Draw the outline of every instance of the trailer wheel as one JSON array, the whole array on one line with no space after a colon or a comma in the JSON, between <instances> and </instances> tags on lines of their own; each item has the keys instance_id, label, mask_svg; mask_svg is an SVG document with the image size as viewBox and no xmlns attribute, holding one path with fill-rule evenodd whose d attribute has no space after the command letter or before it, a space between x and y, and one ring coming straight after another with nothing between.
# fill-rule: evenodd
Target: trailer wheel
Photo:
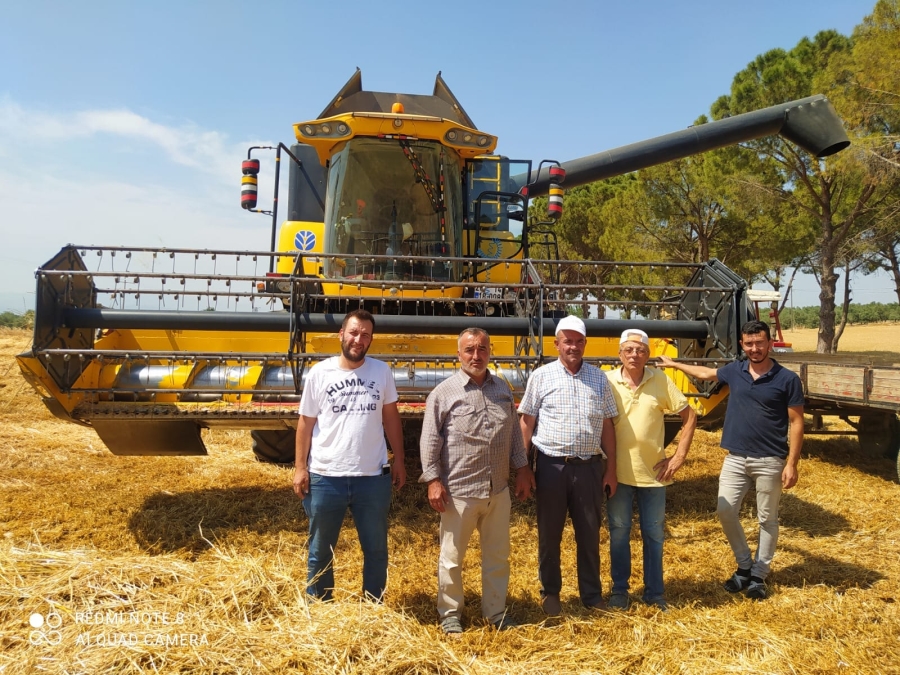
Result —
<instances>
[{"instance_id":1,"label":"trailer wheel","mask_svg":"<svg viewBox=\"0 0 900 675\"><path fill-rule=\"evenodd\" d=\"M900 448L900 420L895 413L888 412L866 412L860 416L857 431L860 447L891 458L897 455Z\"/></svg>"},{"instance_id":2,"label":"trailer wheel","mask_svg":"<svg viewBox=\"0 0 900 675\"><path fill-rule=\"evenodd\" d=\"M278 464L293 465L295 461L295 431L290 429L284 430L257 430L251 431L252 445L252 450L258 461Z\"/></svg>"}]
</instances>

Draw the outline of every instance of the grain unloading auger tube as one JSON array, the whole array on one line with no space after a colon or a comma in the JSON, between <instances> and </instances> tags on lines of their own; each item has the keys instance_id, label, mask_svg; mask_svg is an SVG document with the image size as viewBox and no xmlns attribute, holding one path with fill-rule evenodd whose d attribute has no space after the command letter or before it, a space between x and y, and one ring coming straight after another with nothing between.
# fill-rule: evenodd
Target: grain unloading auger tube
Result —
<instances>
[{"instance_id":1,"label":"grain unloading auger tube","mask_svg":"<svg viewBox=\"0 0 900 675\"><path fill-rule=\"evenodd\" d=\"M469 298L421 301L421 290L446 287L447 281L374 282L291 277L295 311L283 311L275 296L259 290L272 253L82 247L67 247L39 270L34 349L17 357L24 374L43 397L50 410L61 418L93 426L114 454L206 454L199 428L289 429L294 423L304 375L312 364L338 352L337 332L344 312L364 304L376 312L377 330L370 354L391 364L405 415L416 415L431 388L456 371L456 336L464 327L481 326L492 334L495 370L520 397L532 369L557 356L551 344L557 319L576 308L585 314L590 338L614 337L636 321L624 317L638 313L676 318L640 320L640 326L654 338L655 353L672 348L671 340L702 362L724 362L736 355L737 327L746 313L743 283L717 263L698 265L519 260L522 278L517 285L480 283ZM587 359L601 364L615 361L614 341L591 339ZM387 291L375 306L362 290L373 283ZM322 295L321 284L332 282L340 289L340 295ZM401 314L413 292L418 314ZM650 272L663 282L651 287L639 281ZM318 314L303 311L304 301L326 309ZM451 264L474 265L477 260L450 260ZM709 392L694 392L702 402Z\"/></svg>"}]
</instances>

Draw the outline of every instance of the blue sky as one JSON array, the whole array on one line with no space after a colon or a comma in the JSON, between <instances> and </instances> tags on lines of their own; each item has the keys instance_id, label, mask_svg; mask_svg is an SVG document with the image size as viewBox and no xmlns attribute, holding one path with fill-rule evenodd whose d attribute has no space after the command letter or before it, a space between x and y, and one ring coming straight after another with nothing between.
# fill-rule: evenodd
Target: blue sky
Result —
<instances>
[{"instance_id":1,"label":"blue sky","mask_svg":"<svg viewBox=\"0 0 900 675\"><path fill-rule=\"evenodd\" d=\"M775 47L791 48L803 37L831 27L847 34L871 11L875 0L758 0L754 3L649 1L643 2L368 2L100 2L71 3L34 1L4 4L0 31L0 189L6 201L0 216L0 310L21 311L33 303L33 270L67 243L265 250L268 246L268 220L239 209L240 161L250 144L293 141L291 123L316 117L359 65L365 89L429 94L439 70L477 126L500 137L498 152L516 158L566 160L684 128L730 87L733 76L759 54ZM896 299L886 278L856 278L853 300L891 302ZM794 306L817 304L817 287L807 280L795 293ZM264 167L260 194L271 194Z\"/></svg>"}]
</instances>

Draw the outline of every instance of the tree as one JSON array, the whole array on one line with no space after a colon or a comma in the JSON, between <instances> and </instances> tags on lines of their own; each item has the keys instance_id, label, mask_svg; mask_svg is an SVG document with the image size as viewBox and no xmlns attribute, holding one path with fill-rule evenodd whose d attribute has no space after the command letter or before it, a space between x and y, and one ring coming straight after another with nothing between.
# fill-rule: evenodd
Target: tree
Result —
<instances>
[{"instance_id":1,"label":"tree","mask_svg":"<svg viewBox=\"0 0 900 675\"><path fill-rule=\"evenodd\" d=\"M564 213L554 228L558 238L561 258L571 260L611 260L618 259L615 251L609 252L604 244L604 235L607 229L607 221L604 212L607 203L619 194L628 189L635 179L634 175L626 175L580 186L566 192Z\"/></svg>"},{"instance_id":2,"label":"tree","mask_svg":"<svg viewBox=\"0 0 900 675\"><path fill-rule=\"evenodd\" d=\"M755 152L735 146L651 167L630 175L573 189L567 194L565 214L556 227L563 259L608 261L702 263L715 257L751 281L775 266L791 260L811 244L811 229L785 228L781 203L756 187L746 176L766 172L766 166ZM603 270L605 276L591 280L592 285L603 283L620 286L604 292L607 300L658 302L672 293L664 288L686 284L693 269L662 264L653 266L623 266ZM571 284L584 283L582 270L569 266L569 276L562 281ZM627 316L630 311L643 313L647 305L622 306ZM707 118L702 116L695 124L706 124Z\"/></svg>"},{"instance_id":3,"label":"tree","mask_svg":"<svg viewBox=\"0 0 900 675\"><path fill-rule=\"evenodd\" d=\"M888 214L879 220L874 233L874 254L868 269L872 271L881 269L889 273L893 281L898 301L900 304L900 208L886 209Z\"/></svg>"},{"instance_id":4,"label":"tree","mask_svg":"<svg viewBox=\"0 0 900 675\"><path fill-rule=\"evenodd\" d=\"M810 244L809 233L786 228L780 203L758 189L748 175L766 172L766 167L755 153L741 147L729 147L639 171L636 189L617 198L620 205L618 220L631 220L635 224L629 231L634 247L667 260L695 263L717 258L745 278L754 280L776 265L789 261ZM704 124L708 120L703 116L694 124ZM620 204L624 197L631 198L628 204ZM608 228L604 236L608 239L613 233Z\"/></svg>"},{"instance_id":5,"label":"tree","mask_svg":"<svg viewBox=\"0 0 900 675\"><path fill-rule=\"evenodd\" d=\"M780 137L768 137L748 144L775 172L755 173L755 186L782 200L792 227L815 230L815 245L807 259L820 287L820 316L817 351L832 354L837 348L835 313L835 301L839 266L856 264L862 255L862 233L871 226L873 211L882 205L889 191L861 148L855 147L826 160L815 158ZM822 31L812 39L804 38L790 51L775 49L761 55L735 76L729 95L720 97L711 108L716 119L811 95L818 89L829 95L836 85L833 74L837 66L847 68L852 58L852 42L835 31Z\"/></svg>"},{"instance_id":6,"label":"tree","mask_svg":"<svg viewBox=\"0 0 900 675\"><path fill-rule=\"evenodd\" d=\"M604 235L609 226L604 214L605 205L618 194L627 190L630 184L634 182L634 175L616 177L567 190L563 215L553 228L558 240L560 259L574 261L603 261L628 260L627 256L620 257L620 251L610 249L605 245ZM588 302L596 291L597 286L613 282L616 271L613 266L593 266L565 265L559 282L574 289L570 299L581 296L583 317L589 316ZM600 317L604 315L604 306L598 306ZM541 209L544 201L539 200L535 207Z\"/></svg>"},{"instance_id":7,"label":"tree","mask_svg":"<svg viewBox=\"0 0 900 675\"><path fill-rule=\"evenodd\" d=\"M34 323L34 310L28 310L23 314L19 314L7 311L0 313L0 327L15 328L22 328L29 329L33 327Z\"/></svg>"},{"instance_id":8,"label":"tree","mask_svg":"<svg viewBox=\"0 0 900 675\"><path fill-rule=\"evenodd\" d=\"M900 50L900 0L879 0L872 11L854 31L852 52L849 57L831 64L828 75L836 83L830 97L840 106L844 117L850 127L880 134L870 139L890 155L895 154L900 132ZM888 157L882 157L889 164L892 160Z\"/></svg>"},{"instance_id":9,"label":"tree","mask_svg":"<svg viewBox=\"0 0 900 675\"><path fill-rule=\"evenodd\" d=\"M894 188L873 218L872 233L866 238L872 254L865 271L883 269L891 274L899 303L900 296L900 192L900 84L900 0L879 0L872 13L854 30L852 52L849 58L832 66L829 73L836 83L833 97L851 127L857 130L857 142L875 165L872 169L882 173L882 181Z\"/></svg>"}]
</instances>

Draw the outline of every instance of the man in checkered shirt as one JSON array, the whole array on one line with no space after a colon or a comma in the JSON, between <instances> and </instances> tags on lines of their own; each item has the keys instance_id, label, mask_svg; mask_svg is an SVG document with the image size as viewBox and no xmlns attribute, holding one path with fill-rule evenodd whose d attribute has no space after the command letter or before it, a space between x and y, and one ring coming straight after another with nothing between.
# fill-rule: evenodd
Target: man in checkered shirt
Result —
<instances>
[{"instance_id":1,"label":"man in checkered shirt","mask_svg":"<svg viewBox=\"0 0 900 675\"><path fill-rule=\"evenodd\" d=\"M584 322L576 316L567 316L558 322L554 344L559 352L559 359L536 370L529 378L524 396L519 407L521 429L525 448L535 448L536 498L542 609L549 615L556 616L561 612L560 594L562 583L560 564L560 545L567 514L571 517L576 541L578 587L581 601L588 608L602 610L606 608L602 593L599 546L604 491L609 498L616 492L616 440L613 419L619 415L607 376L596 367L582 362L587 339Z\"/></svg>"},{"instance_id":2,"label":"man in checkered shirt","mask_svg":"<svg viewBox=\"0 0 900 675\"><path fill-rule=\"evenodd\" d=\"M423 473L419 481L428 484L429 504L441 514L437 607L442 630L450 636L461 634L464 595L462 579L463 563L468 542L475 528L479 531L481 547L482 613L484 618L500 630L516 627L516 622L507 614L506 603L509 575L510 531L510 501L509 488L510 466L516 470L516 495L521 501L530 496L534 483L519 429L514 400L509 385L487 371L490 355L490 336L481 328L468 328L461 333L458 340L459 372L435 387L427 399L420 444Z\"/></svg>"}]
</instances>

